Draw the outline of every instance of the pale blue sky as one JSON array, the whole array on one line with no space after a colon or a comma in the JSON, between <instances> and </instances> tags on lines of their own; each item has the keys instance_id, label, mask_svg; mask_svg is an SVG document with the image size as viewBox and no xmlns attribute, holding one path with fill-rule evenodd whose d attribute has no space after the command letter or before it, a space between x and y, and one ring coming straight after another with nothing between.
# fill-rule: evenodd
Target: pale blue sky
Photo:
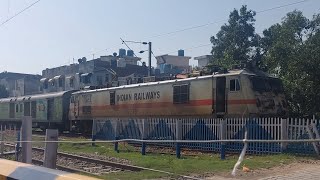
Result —
<instances>
[{"instance_id":1,"label":"pale blue sky","mask_svg":"<svg viewBox=\"0 0 320 180\"><path fill-rule=\"evenodd\" d=\"M194 47L210 43L209 38L218 32L222 24L221 20L227 20L230 12L235 8L239 9L245 3L249 9L259 11L286 4L296 2L297 0L268 0L263 1L253 0L227 0L221 1L207 0L83 0L41 0L40 2L4 25L0 27L0 72L7 71L40 74L43 69L71 63L73 58L77 59L84 56L90 60L94 52L96 57L117 52L119 48L125 48L120 39L139 41L152 41L155 55L168 54L177 54L178 49L185 49L185 55L193 57L210 53L211 46L204 46L199 48L189 49L187 48ZM287 12L297 9L302 11L309 19L314 14L320 12L320 0L310 0L303 3L262 13L257 14L256 31L259 33L272 24L280 22ZM35 1L36 0L0 0L0 23ZM211 25L174 34L157 37L153 36L215 21L220 21ZM135 52L147 49L145 45L135 44L128 44ZM147 62L147 53L139 55ZM155 65L154 57L151 65Z\"/></svg>"}]
</instances>

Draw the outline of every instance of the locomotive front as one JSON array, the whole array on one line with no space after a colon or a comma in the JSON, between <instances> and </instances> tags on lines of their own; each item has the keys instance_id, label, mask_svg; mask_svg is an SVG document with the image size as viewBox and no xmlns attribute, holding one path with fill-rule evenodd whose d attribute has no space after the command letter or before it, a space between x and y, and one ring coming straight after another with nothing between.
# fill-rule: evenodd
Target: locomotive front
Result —
<instances>
[{"instance_id":1,"label":"locomotive front","mask_svg":"<svg viewBox=\"0 0 320 180\"><path fill-rule=\"evenodd\" d=\"M253 93L256 99L256 105L258 110L258 114L260 114L260 116L270 116L284 117L288 116L288 105L286 101L283 87L282 83L280 79L267 76L250 76L249 79L251 83Z\"/></svg>"}]
</instances>

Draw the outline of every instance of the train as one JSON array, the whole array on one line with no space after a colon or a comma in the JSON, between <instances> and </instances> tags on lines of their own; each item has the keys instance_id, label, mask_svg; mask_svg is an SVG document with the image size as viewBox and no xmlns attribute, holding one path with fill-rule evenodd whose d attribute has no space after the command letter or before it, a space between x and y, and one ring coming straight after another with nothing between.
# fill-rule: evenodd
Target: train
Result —
<instances>
[{"instance_id":1,"label":"train","mask_svg":"<svg viewBox=\"0 0 320 180\"><path fill-rule=\"evenodd\" d=\"M59 130L78 131L90 131L92 126L92 121L96 119L123 118L182 117L213 117L218 118L241 117L283 117L288 115L288 105L286 101L282 84L280 79L268 75L262 72L254 72L247 69L236 69L209 75L187 78L127 85L100 89L61 92L0 99L0 123L18 123L22 116L32 116L33 126L43 129L50 127L58 128Z\"/></svg>"}]
</instances>

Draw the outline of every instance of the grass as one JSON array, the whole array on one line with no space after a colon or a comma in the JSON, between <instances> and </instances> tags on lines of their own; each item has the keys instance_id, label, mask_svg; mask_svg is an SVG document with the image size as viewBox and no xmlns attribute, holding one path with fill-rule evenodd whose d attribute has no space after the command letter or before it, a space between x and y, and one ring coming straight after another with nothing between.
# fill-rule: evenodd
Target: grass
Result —
<instances>
[{"instance_id":1,"label":"grass","mask_svg":"<svg viewBox=\"0 0 320 180\"><path fill-rule=\"evenodd\" d=\"M127 144L119 143L120 153L115 152L113 144L109 143L96 143L96 146L91 146L91 143L80 143L76 144L66 143L59 143L59 151L75 154L85 153L113 157L130 160L133 165L169 172L179 175L206 174L204 173L224 174L230 172L238 159L239 154L226 156L226 160L220 160L220 155L211 153L203 154L200 153L195 155L189 156L182 152L182 159L177 159L175 155L155 153L148 153L143 157L140 152L137 152L137 148ZM284 164L289 164L298 160L313 157L304 157L287 154L277 154L275 155L253 156L246 156L242 164L246 164L246 166L253 170L261 168L268 168ZM166 178L176 178L177 176L151 171L146 170L138 172L121 172L106 174L99 177L105 179L143 179ZM87 139L83 138L69 138L69 137L62 140L75 141L83 141ZM33 141L43 141L45 137L33 136ZM44 147L44 143L33 143L34 146L39 146Z\"/></svg>"},{"instance_id":2,"label":"grass","mask_svg":"<svg viewBox=\"0 0 320 180\"><path fill-rule=\"evenodd\" d=\"M227 156L226 160L220 160L219 154L202 154L190 156L184 155L182 153L182 159L177 159L175 155L165 154L148 153L147 155L143 156L138 152L134 151L134 147L127 145L119 144L120 153L114 152L112 144L100 143L93 147L91 144L77 144L59 143L59 150L62 151L72 153L89 153L102 155L121 158L130 160L134 165L170 172L177 174L184 175L210 173L220 173L231 172L232 169L238 158L238 155ZM287 154L278 154L276 155L252 156L246 156L246 157L243 163L251 169L268 168L283 164L291 163L303 158ZM109 179L139 179L162 178L167 178L173 176L162 173L149 171L143 171L139 172L126 172L112 173L104 175L100 178Z\"/></svg>"}]
</instances>

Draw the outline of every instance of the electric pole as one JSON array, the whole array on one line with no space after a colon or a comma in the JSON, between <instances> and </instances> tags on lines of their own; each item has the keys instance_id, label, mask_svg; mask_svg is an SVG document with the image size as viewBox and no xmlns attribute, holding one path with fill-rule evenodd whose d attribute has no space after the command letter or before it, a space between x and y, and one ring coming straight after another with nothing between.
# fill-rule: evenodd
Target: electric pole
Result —
<instances>
[{"instance_id":1,"label":"electric pole","mask_svg":"<svg viewBox=\"0 0 320 180\"><path fill-rule=\"evenodd\" d=\"M152 45L152 43L150 42L148 42L149 47L148 51L149 55L148 59L149 57L148 61L149 59L149 67L148 76L150 77L152 75L151 62L151 57L152 49L151 51Z\"/></svg>"}]
</instances>

